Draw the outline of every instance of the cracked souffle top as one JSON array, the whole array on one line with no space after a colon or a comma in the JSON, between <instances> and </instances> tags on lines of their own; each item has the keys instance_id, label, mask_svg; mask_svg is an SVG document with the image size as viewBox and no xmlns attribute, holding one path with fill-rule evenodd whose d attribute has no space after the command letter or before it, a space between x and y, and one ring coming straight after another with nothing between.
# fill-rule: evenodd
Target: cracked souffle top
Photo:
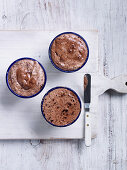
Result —
<instances>
[{"instance_id":1,"label":"cracked souffle top","mask_svg":"<svg viewBox=\"0 0 127 170\"><path fill-rule=\"evenodd\" d=\"M21 59L13 64L10 69L8 75L8 82L11 89L17 94L21 96L31 96L37 93L43 88L45 80L45 76L44 72L42 68L38 62L31 59Z\"/></svg>"},{"instance_id":2,"label":"cracked souffle top","mask_svg":"<svg viewBox=\"0 0 127 170\"><path fill-rule=\"evenodd\" d=\"M63 34L57 37L53 42L51 48L51 57L55 65L59 68L65 71L73 71L79 69L85 62L87 58L88 54L88 49L86 44L84 40L77 35L76 35L72 33L67 33L69 34Z\"/></svg>"},{"instance_id":3,"label":"cracked souffle top","mask_svg":"<svg viewBox=\"0 0 127 170\"><path fill-rule=\"evenodd\" d=\"M65 88L60 87L53 90L46 94L46 96L44 97L42 106L43 114L47 121L57 126L64 126L69 124L73 122L78 116L80 114L81 108L79 100L76 94L70 90L69 90Z\"/></svg>"}]
</instances>

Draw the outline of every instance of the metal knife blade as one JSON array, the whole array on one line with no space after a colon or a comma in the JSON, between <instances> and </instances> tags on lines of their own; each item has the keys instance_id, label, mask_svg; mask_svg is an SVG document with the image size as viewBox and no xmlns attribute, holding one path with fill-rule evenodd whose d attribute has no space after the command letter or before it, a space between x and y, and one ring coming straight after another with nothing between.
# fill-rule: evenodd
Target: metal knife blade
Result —
<instances>
[{"instance_id":1,"label":"metal knife blade","mask_svg":"<svg viewBox=\"0 0 127 170\"><path fill-rule=\"evenodd\" d=\"M84 79L84 96L85 110L88 111L89 111L90 104L91 100L91 75L89 74L85 74Z\"/></svg>"},{"instance_id":2,"label":"metal knife blade","mask_svg":"<svg viewBox=\"0 0 127 170\"><path fill-rule=\"evenodd\" d=\"M90 146L91 144L91 115L89 111L90 111L91 94L91 76L90 74L86 74L84 77L84 97L85 113L85 144L86 146Z\"/></svg>"}]
</instances>

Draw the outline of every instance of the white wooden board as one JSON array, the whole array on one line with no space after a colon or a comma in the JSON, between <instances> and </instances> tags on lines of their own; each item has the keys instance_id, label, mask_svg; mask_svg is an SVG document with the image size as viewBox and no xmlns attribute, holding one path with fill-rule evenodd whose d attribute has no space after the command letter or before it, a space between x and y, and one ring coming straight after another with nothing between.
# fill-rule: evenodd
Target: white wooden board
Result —
<instances>
[{"instance_id":1,"label":"white wooden board","mask_svg":"<svg viewBox=\"0 0 127 170\"><path fill-rule=\"evenodd\" d=\"M48 48L51 41L55 36L62 32L53 32L31 31L0 31L0 139L40 139L63 138L84 138L84 117L83 94L83 78L85 73L98 74L98 33L93 31L83 31L76 31L85 38L88 43L90 53L88 62L81 70L75 73L63 73L55 69L50 62L48 55ZM22 57L31 57L36 59L43 65L46 70L47 74L47 83L43 91L37 96L33 98L29 99L22 99L15 96L8 90L5 79L6 71L10 64L15 60ZM73 89L77 92L81 99L82 103L82 111L80 116L78 120L72 125L64 128L54 127L47 123L44 119L41 113L40 105L43 95L51 88L57 86L65 86L69 87ZM94 109L97 106L92 106L94 111Z\"/></svg>"}]
</instances>

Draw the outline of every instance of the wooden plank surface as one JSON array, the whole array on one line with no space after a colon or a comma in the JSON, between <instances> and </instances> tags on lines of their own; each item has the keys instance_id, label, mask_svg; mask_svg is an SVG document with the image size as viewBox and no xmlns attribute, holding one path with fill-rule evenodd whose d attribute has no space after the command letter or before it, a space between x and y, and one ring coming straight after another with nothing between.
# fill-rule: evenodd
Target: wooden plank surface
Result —
<instances>
[{"instance_id":1,"label":"wooden plank surface","mask_svg":"<svg viewBox=\"0 0 127 170\"><path fill-rule=\"evenodd\" d=\"M99 68L102 73L108 77L112 78L120 74L127 73L127 50L126 46L127 42L127 0L97 0L99 1L91 0L23 0L0 0L0 29L22 29L35 29L52 30L71 29L75 30L78 29L80 30L99 29L99 46L100 66ZM127 95L123 95L110 91L109 91L100 97L99 114L99 133L97 138L92 141L92 146L86 149L84 140L50 141L0 141L0 169L3 170L29 170L42 169L49 170L53 169L58 170L112 170L126 170L127 166L127 99Z\"/></svg>"},{"instance_id":2,"label":"wooden plank surface","mask_svg":"<svg viewBox=\"0 0 127 170\"><path fill-rule=\"evenodd\" d=\"M0 70L1 74L0 81L0 92L1 96L0 99L0 121L1 119L0 128L0 139L62 139L80 139L84 138L84 129L85 123L84 118L85 115L84 110L84 75L87 73L94 74L98 75L98 33L95 31L75 31L79 34L86 39L89 46L89 59L86 65L81 69L77 72L73 73L63 73L58 70L54 68L49 59L48 52L49 45L54 37L62 32L56 31L0 31ZM33 98L26 100L23 99L13 95L11 93L7 87L5 79L5 75L8 68L13 61L23 57L30 57L35 59L41 63L46 71L47 76L47 80L46 85L42 92ZM50 124L46 122L42 115L40 106L42 98L50 89L57 86L63 86L68 87L72 89L77 93L80 98L82 107L80 116L76 122L72 125L64 128L51 126ZM92 103L91 109L94 110L94 114L96 115L98 100ZM92 91L97 90L94 87L94 81L92 81ZM96 132L95 126L92 126L92 132ZM95 95L93 93L91 96L91 101L94 99ZM95 137L95 133L92 133L92 138ZM94 124L96 124L94 119Z\"/></svg>"}]
</instances>

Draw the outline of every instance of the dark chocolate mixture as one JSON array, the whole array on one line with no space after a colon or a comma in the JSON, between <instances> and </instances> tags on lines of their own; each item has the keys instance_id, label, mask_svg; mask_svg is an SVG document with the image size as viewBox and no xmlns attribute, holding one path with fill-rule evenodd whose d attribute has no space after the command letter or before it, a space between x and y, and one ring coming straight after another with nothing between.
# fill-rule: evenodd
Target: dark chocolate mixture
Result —
<instances>
[{"instance_id":1,"label":"dark chocolate mixture","mask_svg":"<svg viewBox=\"0 0 127 170\"><path fill-rule=\"evenodd\" d=\"M58 88L48 93L44 99L43 106L43 112L45 116L46 119L50 122L55 125L61 126L66 125L73 122L77 117L79 115L80 111L81 110L79 101L76 95L71 91L67 89L63 88Z\"/></svg>"},{"instance_id":2,"label":"dark chocolate mixture","mask_svg":"<svg viewBox=\"0 0 127 170\"><path fill-rule=\"evenodd\" d=\"M51 49L51 55L52 59L55 64L55 65L64 70L68 71L75 70L81 67L84 63L86 59L88 54L88 50L86 44L81 38L76 35L72 34L62 34L54 40Z\"/></svg>"},{"instance_id":3,"label":"dark chocolate mixture","mask_svg":"<svg viewBox=\"0 0 127 170\"><path fill-rule=\"evenodd\" d=\"M35 94L40 91L41 88L43 87L45 79L44 72L42 68L38 62L30 59L24 59L16 62L11 68L8 74L8 81L11 88L16 94L23 96L30 96Z\"/></svg>"}]
</instances>

